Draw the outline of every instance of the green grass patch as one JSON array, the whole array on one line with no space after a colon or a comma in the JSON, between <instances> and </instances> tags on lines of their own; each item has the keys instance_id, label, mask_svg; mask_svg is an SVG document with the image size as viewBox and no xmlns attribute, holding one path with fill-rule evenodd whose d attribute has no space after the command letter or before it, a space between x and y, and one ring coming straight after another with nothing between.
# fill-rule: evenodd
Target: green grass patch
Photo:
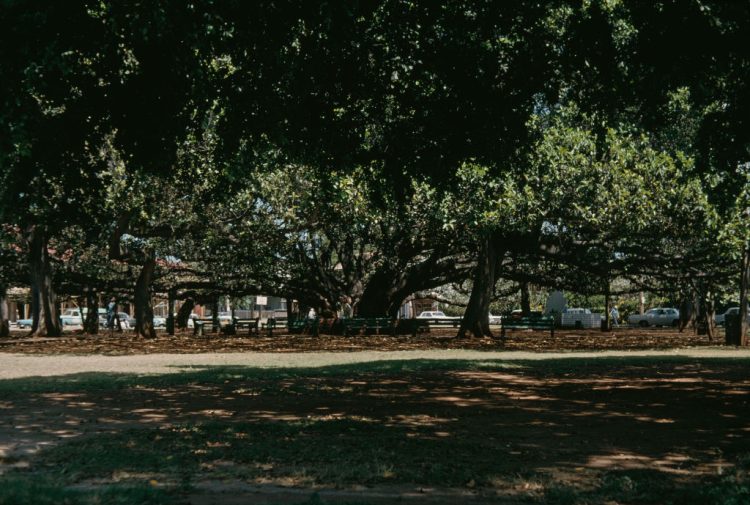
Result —
<instances>
[{"instance_id":1,"label":"green grass patch","mask_svg":"<svg viewBox=\"0 0 750 505\"><path fill-rule=\"evenodd\" d=\"M602 477L600 485L592 489L582 489L568 485L550 485L545 491L542 502L552 505L591 505L603 503L658 505L750 505L750 484L747 473L739 470L723 477L707 477L689 482L679 481L667 474L650 470L623 470L608 472Z\"/></svg>"},{"instance_id":2,"label":"green grass patch","mask_svg":"<svg viewBox=\"0 0 750 505\"><path fill-rule=\"evenodd\" d=\"M173 503L173 497L164 491L148 486L110 486L97 490L74 490L48 480L41 480L37 477L0 478L0 505L136 505L168 505Z\"/></svg>"},{"instance_id":3,"label":"green grass patch","mask_svg":"<svg viewBox=\"0 0 750 505\"><path fill-rule=\"evenodd\" d=\"M332 486L395 484L415 484L440 487L491 487L521 474L537 485L523 498L558 505L612 503L750 505L747 475L750 459L746 454L737 458L737 469L732 474L686 482L666 473L639 471L603 472L595 486L584 488L554 484L540 466L529 465L519 451L511 452L508 433L496 435L492 427L469 431L466 424L453 432L450 420L437 425L390 422L388 407L378 420L366 418L367 409L359 409L359 416L339 417L314 416L302 421L218 421L124 430L107 434L90 433L63 441L31 459L31 468L0 477L0 505L20 503L105 504L168 504L199 479L257 481ZM398 360L309 368L201 367L160 375L88 374L0 381L0 399L8 401L46 393L105 392L113 398L126 397L130 388L180 389L186 386L221 386L220 391L237 389L296 395L314 395L322 399L354 395L383 379L416 377L433 381L441 372L495 370L532 378L612 376L680 376L686 374L727 377L746 373L747 359L698 359L678 357L600 357L533 361L473 360ZM85 482L103 482L96 490L70 489L70 485ZM342 378L355 380L365 385L342 388ZM466 406L469 426L478 412ZM430 406L426 415L441 416L438 407ZM312 505L325 503L314 497L302 503ZM167 491L148 484L153 480L166 487Z\"/></svg>"},{"instance_id":4,"label":"green grass patch","mask_svg":"<svg viewBox=\"0 0 750 505\"><path fill-rule=\"evenodd\" d=\"M150 430L134 430L71 441L42 453L37 461L39 469L46 468L52 475L78 480L130 474L147 475L187 484L198 475L209 478L234 478L251 481L258 478L291 480L303 484L343 485L350 484L407 483L462 487L472 480L480 485L486 483L498 470L503 451L480 439L454 438L438 438L427 428L408 429L359 420L340 419L282 423L209 423Z\"/></svg>"},{"instance_id":5,"label":"green grass patch","mask_svg":"<svg viewBox=\"0 0 750 505\"><path fill-rule=\"evenodd\" d=\"M259 380L278 381L311 377L328 378L357 376L362 377L382 375L403 374L434 371L504 369L521 370L525 365L503 361L443 360L386 360L352 364L315 367L293 368L270 368L235 366L212 366L176 367L174 373L162 374L139 374L85 373L48 377L35 377L0 380L0 397L11 397L37 393L58 392L113 391L135 387L177 387L192 384L202 384L207 385Z\"/></svg>"}]
</instances>

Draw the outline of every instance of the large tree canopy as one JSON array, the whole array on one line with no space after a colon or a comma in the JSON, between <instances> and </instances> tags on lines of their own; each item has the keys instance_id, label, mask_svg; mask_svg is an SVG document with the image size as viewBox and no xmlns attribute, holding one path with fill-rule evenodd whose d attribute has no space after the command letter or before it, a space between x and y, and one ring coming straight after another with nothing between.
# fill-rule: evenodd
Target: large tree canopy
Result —
<instances>
[{"instance_id":1,"label":"large tree canopy","mask_svg":"<svg viewBox=\"0 0 750 505\"><path fill-rule=\"evenodd\" d=\"M649 290L683 290L708 299L735 282L741 265L743 298L750 281L748 209L748 41L750 9L742 3L683 1L638 2L416 2L409 0L326 5L307 2L34 2L11 0L0 6L0 220L9 232L2 255L8 283L29 283L37 330L58 335L57 297L112 292L135 303L139 333L153 336L151 298L154 291L209 301L221 295L275 294L330 313L349 297L361 315L394 315L407 296L452 282L467 285L471 293L460 334L489 335L488 311L498 282L512 281L604 293L615 276ZM29 277L17 274L24 255Z\"/></svg>"}]
</instances>

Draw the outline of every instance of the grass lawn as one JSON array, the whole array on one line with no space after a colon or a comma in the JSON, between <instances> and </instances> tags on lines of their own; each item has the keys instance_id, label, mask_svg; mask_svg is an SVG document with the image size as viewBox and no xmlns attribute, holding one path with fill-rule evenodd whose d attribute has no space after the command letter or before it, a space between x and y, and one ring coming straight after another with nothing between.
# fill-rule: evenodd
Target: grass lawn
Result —
<instances>
[{"instance_id":1,"label":"grass lawn","mask_svg":"<svg viewBox=\"0 0 750 505\"><path fill-rule=\"evenodd\" d=\"M750 504L750 361L742 359L599 358L525 362L475 361L398 361L306 369L209 368L158 376L92 374L0 381L0 471L0 503L138 504L187 503L261 503L435 503L559 503Z\"/></svg>"}]
</instances>

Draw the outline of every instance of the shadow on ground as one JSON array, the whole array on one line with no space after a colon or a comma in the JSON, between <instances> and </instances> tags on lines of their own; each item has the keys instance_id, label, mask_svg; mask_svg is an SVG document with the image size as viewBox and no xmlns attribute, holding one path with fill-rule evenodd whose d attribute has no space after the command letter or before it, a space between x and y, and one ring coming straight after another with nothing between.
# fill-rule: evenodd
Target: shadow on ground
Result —
<instances>
[{"instance_id":1,"label":"shadow on ground","mask_svg":"<svg viewBox=\"0 0 750 505\"><path fill-rule=\"evenodd\" d=\"M93 374L0 381L0 462L7 478L37 477L62 485L96 489L100 486L136 484L168 489L174 499L201 502L199 497L233 488L260 499L271 490L319 491L322 500L380 503L378 496L387 490L386 500L421 489L424 503L465 501L528 500L549 503L599 503L610 499L622 503L748 503L747 471L750 466L750 377L747 359L600 358L535 362L397 361L305 369L206 368L159 376ZM293 495L280 503L297 503L306 498Z\"/></svg>"}]
</instances>

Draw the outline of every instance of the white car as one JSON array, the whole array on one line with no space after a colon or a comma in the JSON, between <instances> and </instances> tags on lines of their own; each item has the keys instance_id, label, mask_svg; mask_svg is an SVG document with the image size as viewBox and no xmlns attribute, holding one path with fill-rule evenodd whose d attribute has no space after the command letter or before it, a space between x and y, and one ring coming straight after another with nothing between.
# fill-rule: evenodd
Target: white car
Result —
<instances>
[{"instance_id":1,"label":"white car","mask_svg":"<svg viewBox=\"0 0 750 505\"><path fill-rule=\"evenodd\" d=\"M715 324L721 326L725 324L726 315L731 315L739 313L739 307L730 307L722 314L715 314Z\"/></svg>"},{"instance_id":2,"label":"white car","mask_svg":"<svg viewBox=\"0 0 750 505\"><path fill-rule=\"evenodd\" d=\"M31 328L31 327L33 323L33 319L29 318L27 319L20 319L16 321L16 326L18 329L22 329Z\"/></svg>"},{"instance_id":3,"label":"white car","mask_svg":"<svg viewBox=\"0 0 750 505\"><path fill-rule=\"evenodd\" d=\"M592 313L590 309L586 308L567 308L560 316L560 326L564 327L585 328L597 328L601 327L602 314L596 313Z\"/></svg>"},{"instance_id":4,"label":"white car","mask_svg":"<svg viewBox=\"0 0 750 505\"><path fill-rule=\"evenodd\" d=\"M489 313L489 324L497 325L501 324L502 320L502 316L496 315Z\"/></svg>"},{"instance_id":5,"label":"white car","mask_svg":"<svg viewBox=\"0 0 750 505\"><path fill-rule=\"evenodd\" d=\"M64 311L60 317L60 319L62 326L79 326L83 323L81 310L76 308L71 308Z\"/></svg>"},{"instance_id":6,"label":"white car","mask_svg":"<svg viewBox=\"0 0 750 505\"><path fill-rule=\"evenodd\" d=\"M563 313L572 314L591 314L591 310L586 308L569 308L565 310L564 309Z\"/></svg>"},{"instance_id":7,"label":"white car","mask_svg":"<svg viewBox=\"0 0 750 505\"><path fill-rule=\"evenodd\" d=\"M680 315L678 310L673 308L654 308L649 310L644 314L636 314L628 316L628 321L629 325L634 326L646 327L655 326L678 326Z\"/></svg>"},{"instance_id":8,"label":"white car","mask_svg":"<svg viewBox=\"0 0 750 505\"><path fill-rule=\"evenodd\" d=\"M444 312L440 311L423 311L416 317L419 319L428 319L443 318L447 318L447 317Z\"/></svg>"},{"instance_id":9,"label":"white car","mask_svg":"<svg viewBox=\"0 0 750 505\"><path fill-rule=\"evenodd\" d=\"M717 314L715 317L715 321L717 325L722 326L725 324L725 320L727 315L739 315L739 307L730 307L722 314ZM747 318L750 324L750 310Z\"/></svg>"}]
</instances>

